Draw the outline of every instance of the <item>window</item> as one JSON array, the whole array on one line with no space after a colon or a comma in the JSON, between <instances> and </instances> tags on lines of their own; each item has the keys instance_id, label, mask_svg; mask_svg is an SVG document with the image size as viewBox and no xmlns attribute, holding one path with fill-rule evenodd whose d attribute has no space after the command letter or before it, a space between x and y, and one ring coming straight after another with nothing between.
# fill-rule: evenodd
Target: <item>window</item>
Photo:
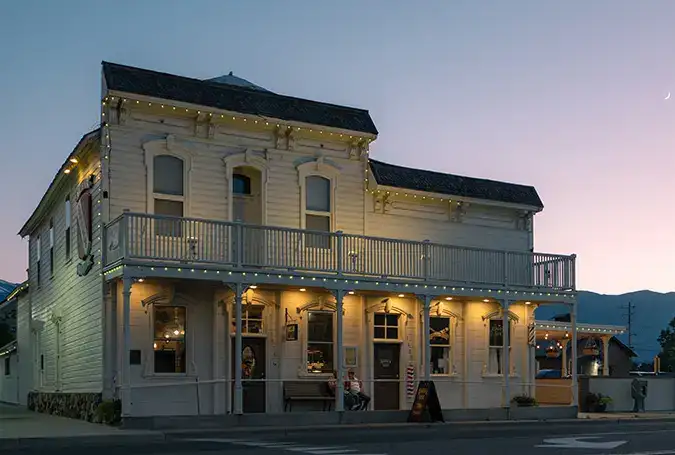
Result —
<instances>
[{"instance_id":1,"label":"window","mask_svg":"<svg viewBox=\"0 0 675 455\"><path fill-rule=\"evenodd\" d=\"M36 265L37 285L40 286L41 280L41 238L39 235L36 240Z\"/></svg>"},{"instance_id":2,"label":"window","mask_svg":"<svg viewBox=\"0 0 675 455\"><path fill-rule=\"evenodd\" d=\"M11 375L11 369L10 371L11 365L11 361L9 356L6 356L4 360L4 375L7 376Z\"/></svg>"},{"instance_id":3,"label":"window","mask_svg":"<svg viewBox=\"0 0 675 455\"><path fill-rule=\"evenodd\" d=\"M185 186L184 163L182 159L168 155L158 155L153 157L153 187L154 213L157 215L163 215L171 217L184 217L185 192ZM182 236L182 226L180 220L164 219L156 221L156 234L164 236L177 237Z\"/></svg>"},{"instance_id":4,"label":"window","mask_svg":"<svg viewBox=\"0 0 675 455\"><path fill-rule=\"evenodd\" d=\"M430 317L430 333L431 355L431 374L451 374L453 371L451 359L451 317L437 316L439 317Z\"/></svg>"},{"instance_id":5,"label":"window","mask_svg":"<svg viewBox=\"0 0 675 455\"><path fill-rule=\"evenodd\" d=\"M240 174L233 174L233 194L238 195L251 195L251 181L250 177Z\"/></svg>"},{"instance_id":6,"label":"window","mask_svg":"<svg viewBox=\"0 0 675 455\"><path fill-rule=\"evenodd\" d=\"M503 323L503 319L490 319L489 322L489 335L488 333L489 345L488 374L504 374L503 353L503 339L504 341ZM507 329L511 330L511 324L510 320ZM510 348L511 338L509 335L509 350Z\"/></svg>"},{"instance_id":7,"label":"window","mask_svg":"<svg viewBox=\"0 0 675 455\"><path fill-rule=\"evenodd\" d=\"M50 273L50 277L53 277L54 273L54 226L53 219L50 219L49 232L49 257L50 265L49 263Z\"/></svg>"},{"instance_id":8,"label":"window","mask_svg":"<svg viewBox=\"0 0 675 455\"><path fill-rule=\"evenodd\" d=\"M186 327L186 307L172 306L155 306L153 310L154 318L154 340L153 344L154 356L154 373L186 373L186 345L185 341Z\"/></svg>"},{"instance_id":9,"label":"window","mask_svg":"<svg viewBox=\"0 0 675 455\"><path fill-rule=\"evenodd\" d=\"M242 308L242 334L260 334L264 333L263 326L263 320L264 306L260 305L247 305ZM232 319L232 333L236 333L236 321L234 317Z\"/></svg>"},{"instance_id":10,"label":"window","mask_svg":"<svg viewBox=\"0 0 675 455\"><path fill-rule=\"evenodd\" d=\"M378 339L399 340L399 314L381 314L379 313L374 315L374 338Z\"/></svg>"},{"instance_id":11,"label":"window","mask_svg":"<svg viewBox=\"0 0 675 455\"><path fill-rule=\"evenodd\" d=\"M333 357L334 345L333 316L333 312L322 312L310 311L307 315L307 373L328 373L333 371L334 367Z\"/></svg>"},{"instance_id":12,"label":"window","mask_svg":"<svg viewBox=\"0 0 675 455\"><path fill-rule=\"evenodd\" d=\"M306 179L306 187L305 228L308 230L329 233L331 232L331 209L332 205L331 196L331 183L328 179L318 176L308 176ZM306 245L309 247L326 249L330 248L330 234L306 234Z\"/></svg>"},{"instance_id":13,"label":"window","mask_svg":"<svg viewBox=\"0 0 675 455\"><path fill-rule=\"evenodd\" d=\"M70 259L71 255L71 204L70 197L67 197L65 201L65 230L64 234L65 240L65 254L66 260Z\"/></svg>"}]
</instances>

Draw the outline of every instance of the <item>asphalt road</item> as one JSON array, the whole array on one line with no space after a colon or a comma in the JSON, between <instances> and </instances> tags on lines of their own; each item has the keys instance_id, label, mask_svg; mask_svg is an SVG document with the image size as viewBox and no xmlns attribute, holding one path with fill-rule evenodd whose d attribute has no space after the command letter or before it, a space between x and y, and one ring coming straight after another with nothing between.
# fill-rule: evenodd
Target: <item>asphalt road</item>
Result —
<instances>
[{"instance_id":1,"label":"asphalt road","mask_svg":"<svg viewBox=\"0 0 675 455\"><path fill-rule=\"evenodd\" d=\"M494 454L517 455L589 455L594 454L675 455L675 421L647 422L604 422L580 421L564 423L528 423L506 424L499 423L453 424L416 427L363 428L280 432L210 432L169 435L164 443L138 443L105 447L80 445L13 450L13 454L28 455L136 455L147 454L176 455L201 454L208 455L373 455L490 455Z\"/></svg>"}]
</instances>

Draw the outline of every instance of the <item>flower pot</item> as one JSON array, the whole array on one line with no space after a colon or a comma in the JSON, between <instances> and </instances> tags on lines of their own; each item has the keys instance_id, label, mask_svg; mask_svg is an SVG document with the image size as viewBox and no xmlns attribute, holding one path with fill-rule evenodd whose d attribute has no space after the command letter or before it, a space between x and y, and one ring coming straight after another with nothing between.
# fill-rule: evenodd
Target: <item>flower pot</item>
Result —
<instances>
[{"instance_id":1,"label":"flower pot","mask_svg":"<svg viewBox=\"0 0 675 455\"><path fill-rule=\"evenodd\" d=\"M607 408L607 404L605 403L598 403L595 407L595 412L601 413L605 412Z\"/></svg>"}]
</instances>

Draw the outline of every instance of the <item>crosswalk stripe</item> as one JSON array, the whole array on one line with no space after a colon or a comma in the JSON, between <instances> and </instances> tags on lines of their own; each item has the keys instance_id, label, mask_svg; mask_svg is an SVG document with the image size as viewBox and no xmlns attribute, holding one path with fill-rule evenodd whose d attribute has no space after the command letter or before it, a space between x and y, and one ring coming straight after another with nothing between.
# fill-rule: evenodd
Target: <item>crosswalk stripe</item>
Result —
<instances>
[{"instance_id":1,"label":"crosswalk stripe","mask_svg":"<svg viewBox=\"0 0 675 455\"><path fill-rule=\"evenodd\" d=\"M306 452L315 455L334 455L347 454L357 452L359 452L355 449L321 449L323 450L310 451Z\"/></svg>"},{"instance_id":2,"label":"crosswalk stripe","mask_svg":"<svg viewBox=\"0 0 675 455\"><path fill-rule=\"evenodd\" d=\"M286 450L293 451L304 452L317 451L325 449L331 450L332 449L344 449L346 448L340 446L334 447L320 447L322 446L317 447L299 446L301 447L291 448Z\"/></svg>"}]
</instances>

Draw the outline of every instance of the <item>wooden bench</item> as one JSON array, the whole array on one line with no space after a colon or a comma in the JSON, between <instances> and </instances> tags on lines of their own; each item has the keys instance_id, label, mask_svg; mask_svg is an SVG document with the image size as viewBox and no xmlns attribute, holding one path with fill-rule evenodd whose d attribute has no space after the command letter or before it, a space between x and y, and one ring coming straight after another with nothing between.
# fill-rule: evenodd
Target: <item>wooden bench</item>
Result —
<instances>
[{"instance_id":1,"label":"wooden bench","mask_svg":"<svg viewBox=\"0 0 675 455\"><path fill-rule=\"evenodd\" d=\"M287 381L283 383L284 405L284 411L292 412L292 403L295 401L318 401L323 402L323 411L330 411L335 399L329 392L327 382L305 381Z\"/></svg>"}]
</instances>

